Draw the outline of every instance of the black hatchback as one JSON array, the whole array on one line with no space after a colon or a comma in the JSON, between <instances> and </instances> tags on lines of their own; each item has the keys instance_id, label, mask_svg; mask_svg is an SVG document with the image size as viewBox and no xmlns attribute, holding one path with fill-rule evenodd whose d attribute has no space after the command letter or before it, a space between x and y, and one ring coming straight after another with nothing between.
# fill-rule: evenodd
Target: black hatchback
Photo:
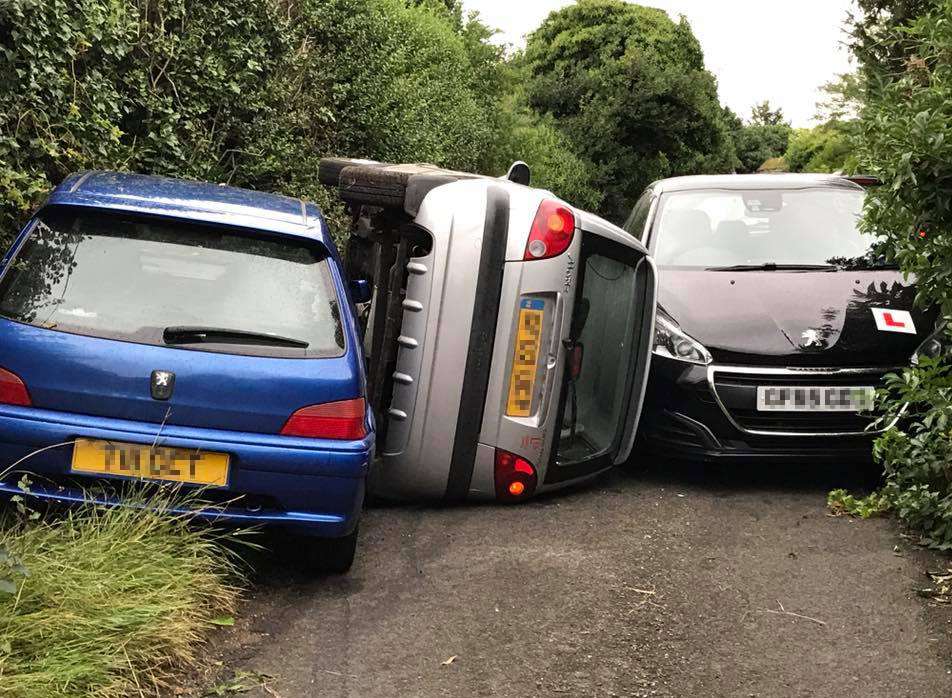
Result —
<instances>
[{"instance_id":1,"label":"black hatchback","mask_svg":"<svg viewBox=\"0 0 952 698\"><path fill-rule=\"evenodd\" d=\"M937 313L915 308L915 284L875 254L875 238L857 230L866 191L859 184L835 175L730 175L674 178L654 183L638 201L626 225L627 231L646 242L660 269L659 305L650 376L641 433L648 446L665 454L704 458L870 458L871 399L884 374L908 364L935 328Z\"/></svg>"}]
</instances>

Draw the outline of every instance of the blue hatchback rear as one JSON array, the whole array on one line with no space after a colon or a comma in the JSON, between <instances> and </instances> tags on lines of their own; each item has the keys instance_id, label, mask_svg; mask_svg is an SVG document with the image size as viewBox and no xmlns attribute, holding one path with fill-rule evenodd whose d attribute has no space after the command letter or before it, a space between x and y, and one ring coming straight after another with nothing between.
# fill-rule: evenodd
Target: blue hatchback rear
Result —
<instances>
[{"instance_id":1,"label":"blue hatchback rear","mask_svg":"<svg viewBox=\"0 0 952 698\"><path fill-rule=\"evenodd\" d=\"M319 210L299 200L209 184L117 173L86 173L68 178L29 222L4 260L0 283L0 467L5 468L26 457L0 484L0 492L14 493L19 472L34 473L33 495L65 501L80 500L88 483L141 477L206 485L208 496L229 502L221 510L204 514L225 521L276 524L313 537L308 550L316 567L340 572L350 567L373 445L373 423L365 399L364 363L350 295L335 248Z\"/></svg>"}]
</instances>

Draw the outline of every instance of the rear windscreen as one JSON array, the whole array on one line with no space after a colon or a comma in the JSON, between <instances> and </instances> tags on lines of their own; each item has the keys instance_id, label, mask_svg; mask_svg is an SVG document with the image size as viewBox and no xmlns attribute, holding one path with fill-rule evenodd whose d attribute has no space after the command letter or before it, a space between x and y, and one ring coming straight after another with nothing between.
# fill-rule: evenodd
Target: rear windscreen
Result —
<instances>
[{"instance_id":1,"label":"rear windscreen","mask_svg":"<svg viewBox=\"0 0 952 698\"><path fill-rule=\"evenodd\" d=\"M325 357L342 355L344 345L337 300L328 264L320 249L305 242L182 221L136 218L107 213L58 210L42 215L0 283L0 314L9 319L51 329L150 344L260 356Z\"/></svg>"}]
</instances>

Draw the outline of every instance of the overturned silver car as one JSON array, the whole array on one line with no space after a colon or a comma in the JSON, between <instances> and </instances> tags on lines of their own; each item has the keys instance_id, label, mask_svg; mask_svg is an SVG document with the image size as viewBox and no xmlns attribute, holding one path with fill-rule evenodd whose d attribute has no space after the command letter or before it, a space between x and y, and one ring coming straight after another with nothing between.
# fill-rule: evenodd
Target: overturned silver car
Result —
<instances>
[{"instance_id":1,"label":"overturned silver car","mask_svg":"<svg viewBox=\"0 0 952 698\"><path fill-rule=\"evenodd\" d=\"M646 382L656 304L656 272L645 246L624 231L541 190L527 186L528 171L516 165L507 178L496 179L420 165L396 165L329 158L321 163L321 182L336 188L353 218L345 260L351 278L369 280L373 290L365 324L369 393L378 426L377 460L371 486L377 495L403 499L520 501L537 493L587 479L627 459L632 449Z\"/></svg>"}]
</instances>

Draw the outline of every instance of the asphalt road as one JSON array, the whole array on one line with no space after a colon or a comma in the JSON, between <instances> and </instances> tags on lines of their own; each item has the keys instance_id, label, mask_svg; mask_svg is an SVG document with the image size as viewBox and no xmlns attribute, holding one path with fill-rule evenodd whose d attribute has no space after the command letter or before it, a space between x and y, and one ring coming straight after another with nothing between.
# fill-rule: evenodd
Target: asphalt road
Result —
<instances>
[{"instance_id":1,"label":"asphalt road","mask_svg":"<svg viewBox=\"0 0 952 698\"><path fill-rule=\"evenodd\" d=\"M223 664L229 670L263 672L274 679L245 695L266 697L517 696L782 696L947 697L952 695L952 608L929 607L913 590L926 584L922 569L940 562L904 543L891 521L858 521L827 516L824 495L833 486L858 484L857 472L799 467L714 470L660 463L646 472L618 472L583 489L548 497L521 507L379 508L366 512L359 561L349 577L307 579L282 556L262 561L258 585L237 626L217 638Z\"/></svg>"}]
</instances>

